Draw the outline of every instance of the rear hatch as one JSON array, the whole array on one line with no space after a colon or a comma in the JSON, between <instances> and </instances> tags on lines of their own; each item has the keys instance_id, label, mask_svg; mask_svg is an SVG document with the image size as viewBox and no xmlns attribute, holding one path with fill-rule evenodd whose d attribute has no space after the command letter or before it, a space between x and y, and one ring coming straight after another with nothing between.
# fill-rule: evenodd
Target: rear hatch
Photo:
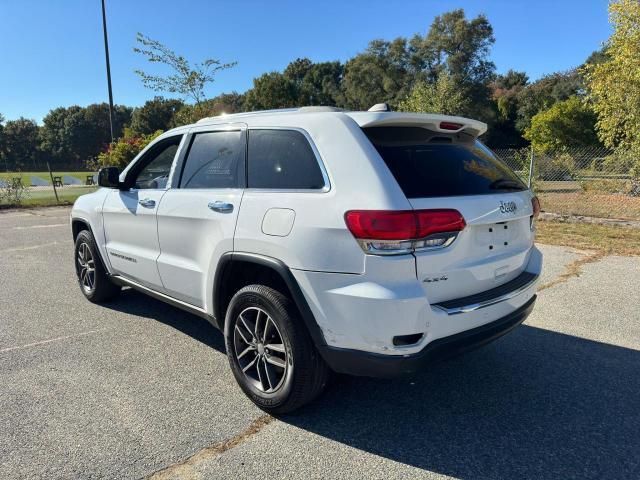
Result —
<instances>
[{"instance_id":1,"label":"rear hatch","mask_svg":"<svg viewBox=\"0 0 640 480\"><path fill-rule=\"evenodd\" d=\"M524 271L533 242L531 193L515 173L476 138L477 132L470 133L462 128L455 132L436 131L416 125L398 126L373 126L362 128L393 175L414 209L454 209L460 212L467 224L453 243L444 248L416 251L416 272L431 303L446 301L490 290L512 280Z\"/></svg>"}]
</instances>

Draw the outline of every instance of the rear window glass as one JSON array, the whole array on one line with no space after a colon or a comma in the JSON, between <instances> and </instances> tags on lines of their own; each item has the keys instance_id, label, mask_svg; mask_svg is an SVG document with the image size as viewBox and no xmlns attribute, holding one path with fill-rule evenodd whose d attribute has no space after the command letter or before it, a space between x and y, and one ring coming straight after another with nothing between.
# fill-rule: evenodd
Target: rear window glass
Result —
<instances>
[{"instance_id":1,"label":"rear window glass","mask_svg":"<svg viewBox=\"0 0 640 480\"><path fill-rule=\"evenodd\" d=\"M370 127L363 130L383 159L408 199L416 198L491 194L509 191L521 191L527 189L512 170L479 141L461 141L453 136L442 135L419 127Z\"/></svg>"},{"instance_id":2,"label":"rear window glass","mask_svg":"<svg viewBox=\"0 0 640 480\"><path fill-rule=\"evenodd\" d=\"M320 189L324 187L324 179L315 155L308 141L302 133L292 130L262 129L256 129L249 132L248 153L248 187L253 188L286 189Z\"/></svg>"}]
</instances>

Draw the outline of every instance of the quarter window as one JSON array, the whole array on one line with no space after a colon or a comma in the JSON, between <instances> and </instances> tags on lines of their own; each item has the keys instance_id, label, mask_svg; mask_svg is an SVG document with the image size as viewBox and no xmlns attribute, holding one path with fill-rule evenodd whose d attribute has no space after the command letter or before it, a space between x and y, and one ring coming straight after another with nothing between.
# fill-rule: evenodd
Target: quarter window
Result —
<instances>
[{"instance_id":1,"label":"quarter window","mask_svg":"<svg viewBox=\"0 0 640 480\"><path fill-rule=\"evenodd\" d=\"M258 129L249 131L248 152L248 187L253 188L284 189L321 189L326 185L317 159L306 137L300 132L293 130Z\"/></svg>"},{"instance_id":2,"label":"quarter window","mask_svg":"<svg viewBox=\"0 0 640 480\"><path fill-rule=\"evenodd\" d=\"M244 185L244 145L241 131L218 131L197 133L193 137L181 178L180 188L236 188Z\"/></svg>"}]
</instances>

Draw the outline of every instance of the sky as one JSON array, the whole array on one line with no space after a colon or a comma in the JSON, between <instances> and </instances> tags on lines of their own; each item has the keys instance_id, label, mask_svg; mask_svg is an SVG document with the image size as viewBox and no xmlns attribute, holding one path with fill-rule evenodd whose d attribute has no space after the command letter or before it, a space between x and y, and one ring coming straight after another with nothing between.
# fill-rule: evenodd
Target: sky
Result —
<instances>
[{"instance_id":1,"label":"sky","mask_svg":"<svg viewBox=\"0 0 640 480\"><path fill-rule=\"evenodd\" d=\"M137 31L164 43L191 61L216 58L224 62L237 61L237 66L218 75L214 84L206 90L209 96L231 91L243 92L251 87L253 78L267 71L281 71L294 58L307 57L314 61L345 61L366 48L368 42L375 38L389 39L426 33L435 16L456 8L463 8L468 18L485 13L494 29L495 42L490 55L500 73L512 68L525 71L531 79L579 65L606 40L610 33L607 15L607 0L316 0L312 2L295 1L151 0L106 0L114 102L136 107L158 94L144 87L133 71L139 69L159 73L163 71L133 51ZM107 94L100 0L0 0L0 29L3 39L0 43L0 112L7 120L23 116L40 122L50 109L60 106L79 105L107 101Z\"/></svg>"}]
</instances>

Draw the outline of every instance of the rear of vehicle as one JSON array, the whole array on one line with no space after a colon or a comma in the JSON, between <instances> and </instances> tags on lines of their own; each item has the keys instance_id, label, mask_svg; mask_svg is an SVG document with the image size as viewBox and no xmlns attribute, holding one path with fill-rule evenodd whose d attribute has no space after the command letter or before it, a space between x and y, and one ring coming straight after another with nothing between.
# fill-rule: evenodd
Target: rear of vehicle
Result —
<instances>
[{"instance_id":1,"label":"rear of vehicle","mask_svg":"<svg viewBox=\"0 0 640 480\"><path fill-rule=\"evenodd\" d=\"M328 341L321 349L324 358L334 370L352 374L384 376L415 371L433 359L477 347L506 333L521 323L534 307L536 286L543 259L534 245L535 221L538 211L537 201L523 181L476 138L487 128L482 123L461 118L430 115L361 112L348 114L359 125L363 147L371 161L371 167L387 178L390 191L400 189L407 203L399 209L378 209L360 208L348 209L344 216L346 227L360 246L365 267L362 275L306 276L307 294L319 308L314 312ZM366 195L367 185L353 185Z\"/></svg>"}]
</instances>

